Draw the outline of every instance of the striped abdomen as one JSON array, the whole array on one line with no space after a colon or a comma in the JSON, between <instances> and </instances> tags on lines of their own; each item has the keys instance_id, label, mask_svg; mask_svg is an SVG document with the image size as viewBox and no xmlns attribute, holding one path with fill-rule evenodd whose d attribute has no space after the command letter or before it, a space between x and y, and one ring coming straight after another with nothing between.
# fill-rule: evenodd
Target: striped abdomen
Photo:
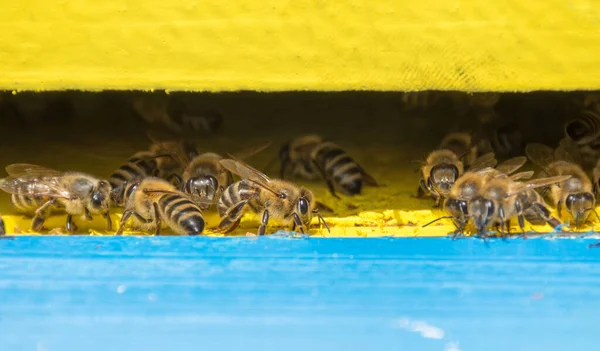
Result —
<instances>
[{"instance_id":1,"label":"striped abdomen","mask_svg":"<svg viewBox=\"0 0 600 351\"><path fill-rule=\"evenodd\" d=\"M152 158L138 157L134 156L125 164L119 167L109 178L109 182L113 191L113 196L119 204L122 202L123 196L124 186L128 183L146 178L146 177L155 176L158 171L156 160Z\"/></svg>"},{"instance_id":2,"label":"striped abdomen","mask_svg":"<svg viewBox=\"0 0 600 351\"><path fill-rule=\"evenodd\" d=\"M20 194L11 194L10 202L19 212L27 214L34 214L37 209L51 199L49 197L41 196L36 196Z\"/></svg>"},{"instance_id":3,"label":"striped abdomen","mask_svg":"<svg viewBox=\"0 0 600 351\"><path fill-rule=\"evenodd\" d=\"M253 186L251 181L245 179L232 184L224 190L218 201L218 210L221 217L225 215L228 209L243 201L247 201L251 199L254 195L258 195L260 192L260 188Z\"/></svg>"},{"instance_id":4,"label":"striped abdomen","mask_svg":"<svg viewBox=\"0 0 600 351\"><path fill-rule=\"evenodd\" d=\"M202 233L205 225L203 214L200 208L192 201L186 197L178 194L166 194L158 200L159 209L163 219L171 229L180 234L195 235Z\"/></svg>"},{"instance_id":5,"label":"striped abdomen","mask_svg":"<svg viewBox=\"0 0 600 351\"><path fill-rule=\"evenodd\" d=\"M331 143L323 143L318 148L313 151L313 158L320 166L324 171L329 179L346 194L350 195L359 194L362 188L363 180L362 170L358 164L344 151L336 145Z\"/></svg>"}]
</instances>

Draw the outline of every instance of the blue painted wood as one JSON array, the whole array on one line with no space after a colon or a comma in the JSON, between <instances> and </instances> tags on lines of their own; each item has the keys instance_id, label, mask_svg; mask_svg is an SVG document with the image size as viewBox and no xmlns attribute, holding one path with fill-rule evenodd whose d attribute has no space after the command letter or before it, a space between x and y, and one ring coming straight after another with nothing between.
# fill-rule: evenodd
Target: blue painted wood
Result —
<instances>
[{"instance_id":1,"label":"blue painted wood","mask_svg":"<svg viewBox=\"0 0 600 351\"><path fill-rule=\"evenodd\" d=\"M475 350L594 350L600 307L600 250L586 248L594 240L547 240L543 239L490 241L488 246L478 240L417 239L300 239L273 236L256 239L243 238L169 237L19 237L12 240L0 240L0 350L301 350L434 350L438 351Z\"/></svg>"}]
</instances>

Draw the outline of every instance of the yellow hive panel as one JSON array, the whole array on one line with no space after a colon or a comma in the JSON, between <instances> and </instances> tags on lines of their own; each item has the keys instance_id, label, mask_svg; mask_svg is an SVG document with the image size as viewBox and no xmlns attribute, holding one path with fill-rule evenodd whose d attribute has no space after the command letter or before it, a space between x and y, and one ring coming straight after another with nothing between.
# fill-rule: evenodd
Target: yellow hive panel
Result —
<instances>
[{"instance_id":1,"label":"yellow hive panel","mask_svg":"<svg viewBox=\"0 0 600 351\"><path fill-rule=\"evenodd\" d=\"M597 59L600 54L600 3L594 0L496 1L393 0L371 1L274 0L206 1L187 0L67 1L22 0L3 3L0 19L2 34L0 38L0 88L14 90L101 89L159 89L205 91L239 90L244 89L267 91L298 90L401 90L408 91L428 89L479 91L525 91L543 89L563 90L600 88L600 66Z\"/></svg>"}]
</instances>

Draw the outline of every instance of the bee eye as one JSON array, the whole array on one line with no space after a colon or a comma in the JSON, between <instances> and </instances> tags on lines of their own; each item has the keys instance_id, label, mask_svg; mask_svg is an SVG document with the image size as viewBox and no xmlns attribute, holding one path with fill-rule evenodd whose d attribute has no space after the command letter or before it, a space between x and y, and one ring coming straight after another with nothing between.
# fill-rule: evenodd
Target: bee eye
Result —
<instances>
[{"instance_id":1,"label":"bee eye","mask_svg":"<svg viewBox=\"0 0 600 351\"><path fill-rule=\"evenodd\" d=\"M92 197L92 203L97 206L99 206L104 202L105 198L105 197L102 193L98 192L95 192Z\"/></svg>"},{"instance_id":2,"label":"bee eye","mask_svg":"<svg viewBox=\"0 0 600 351\"><path fill-rule=\"evenodd\" d=\"M494 206L493 202L489 201L487 203L488 215L492 215L494 211Z\"/></svg>"},{"instance_id":3,"label":"bee eye","mask_svg":"<svg viewBox=\"0 0 600 351\"><path fill-rule=\"evenodd\" d=\"M459 203L462 213L466 215L467 213L468 215L468 209L467 202L465 201L459 201Z\"/></svg>"},{"instance_id":4,"label":"bee eye","mask_svg":"<svg viewBox=\"0 0 600 351\"><path fill-rule=\"evenodd\" d=\"M574 201L575 201L575 195L571 194L572 195L569 195L565 201L566 208L570 210L572 206Z\"/></svg>"},{"instance_id":5,"label":"bee eye","mask_svg":"<svg viewBox=\"0 0 600 351\"><path fill-rule=\"evenodd\" d=\"M298 205L300 213L303 215L307 214L309 209L309 205L307 200L305 198L301 198L299 201Z\"/></svg>"}]
</instances>

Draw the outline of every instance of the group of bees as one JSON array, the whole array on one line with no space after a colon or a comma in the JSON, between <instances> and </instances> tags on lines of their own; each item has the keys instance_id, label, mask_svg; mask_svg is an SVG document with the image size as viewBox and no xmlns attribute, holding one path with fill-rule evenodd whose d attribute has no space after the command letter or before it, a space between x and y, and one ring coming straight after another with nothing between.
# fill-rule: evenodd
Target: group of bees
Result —
<instances>
[{"instance_id":1,"label":"group of bees","mask_svg":"<svg viewBox=\"0 0 600 351\"><path fill-rule=\"evenodd\" d=\"M328 208L316 201L312 192L283 179L295 176L311 179L319 177L325 180L332 194L337 197L337 192L351 195L360 193L363 185L377 185L376 181L341 148L317 135L305 135L283 145L279 154L281 165L280 179L272 179L243 161L271 145L266 143L248 148L226 158L212 152L199 153L193 143L179 140L153 141L149 149L135 153L106 180L80 172L63 172L33 164L12 164L6 167L7 177L0 180L0 189L11 194L10 202L18 212L32 217L32 231L41 231L47 218L54 212L66 213L66 230L71 233L77 230L73 216L91 220L93 215L99 214L105 218L107 231L112 231L111 208L119 207L124 210L116 234L121 235L128 222L135 229L158 234L165 225L176 233L190 235L202 234L206 227L203 212L215 205L221 219L219 224L210 231L227 234L237 227L246 211L252 211L262 216L257 235L263 235L270 220L274 219L303 233L308 231L313 216L317 216L327 230L328 226L319 211L319 207ZM234 176L240 177L236 182Z\"/></svg>"},{"instance_id":2,"label":"group of bees","mask_svg":"<svg viewBox=\"0 0 600 351\"><path fill-rule=\"evenodd\" d=\"M517 156L498 164L494 153L478 154L476 145L468 133L452 133L443 140L439 149L430 153L421 167L421 176L418 192L419 197L427 195L433 197L436 206L442 206L448 215L437 219L425 225L426 226L442 218L450 218L457 228L453 235L463 234L468 223L472 222L478 235L486 236L489 229L494 229L502 236L510 233L510 221L516 217L523 236L525 220L533 224L548 224L557 230L561 225L561 219L567 218L576 228L592 218L592 214L599 219L595 211L596 198L600 179L600 158L592 171L592 180L585 172L578 145L567 134L556 149L540 143L528 143L525 149L526 156ZM526 164L527 158L541 170L533 180L534 171L517 171ZM556 209L559 218L554 217L544 199L546 194ZM600 115L595 116L600 123Z\"/></svg>"}]
</instances>

